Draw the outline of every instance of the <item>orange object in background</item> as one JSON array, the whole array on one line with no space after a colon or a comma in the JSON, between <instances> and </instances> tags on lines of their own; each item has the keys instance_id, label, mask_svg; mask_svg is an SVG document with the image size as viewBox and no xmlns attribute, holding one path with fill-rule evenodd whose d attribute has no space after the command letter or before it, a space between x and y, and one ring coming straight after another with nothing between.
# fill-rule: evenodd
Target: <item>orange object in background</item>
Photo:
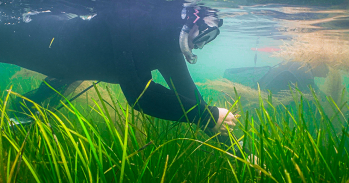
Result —
<instances>
[{"instance_id":1,"label":"orange object in background","mask_svg":"<svg viewBox=\"0 0 349 183\"><path fill-rule=\"evenodd\" d=\"M269 52L272 52L281 51L281 49L272 47L264 47L262 48L251 48L252 51Z\"/></svg>"}]
</instances>

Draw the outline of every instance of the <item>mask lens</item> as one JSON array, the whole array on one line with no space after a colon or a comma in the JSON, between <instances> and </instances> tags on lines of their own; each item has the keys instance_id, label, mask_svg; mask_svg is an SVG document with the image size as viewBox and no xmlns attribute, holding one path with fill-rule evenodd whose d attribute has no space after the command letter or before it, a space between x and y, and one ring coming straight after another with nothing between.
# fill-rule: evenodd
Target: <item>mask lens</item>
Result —
<instances>
[{"instance_id":1,"label":"mask lens","mask_svg":"<svg viewBox=\"0 0 349 183\"><path fill-rule=\"evenodd\" d=\"M206 43L206 41L202 41L204 42L196 43L194 46L194 48L197 49L202 49Z\"/></svg>"},{"instance_id":2,"label":"mask lens","mask_svg":"<svg viewBox=\"0 0 349 183\"><path fill-rule=\"evenodd\" d=\"M193 44L199 48L201 49L204 45L210 42L216 38L219 34L220 32L218 28L216 27L209 27L209 28L205 30L195 38L193 40Z\"/></svg>"}]
</instances>

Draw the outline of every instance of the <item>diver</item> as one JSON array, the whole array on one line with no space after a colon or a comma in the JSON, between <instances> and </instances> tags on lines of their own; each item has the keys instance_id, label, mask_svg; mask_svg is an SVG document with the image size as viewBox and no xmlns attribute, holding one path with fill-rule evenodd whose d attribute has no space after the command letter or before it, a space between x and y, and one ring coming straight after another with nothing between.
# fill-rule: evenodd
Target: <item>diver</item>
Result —
<instances>
[{"instance_id":1,"label":"diver","mask_svg":"<svg viewBox=\"0 0 349 183\"><path fill-rule=\"evenodd\" d=\"M208 43L214 40L220 32L219 28L224 23L217 15L217 10L198 4L198 0L176 1L150 0L127 0L123 1L112 0L108 1L96 1L95 13L89 18L63 11L44 11L22 17L24 22L12 26L1 25L0 32L0 62L13 64L47 75L46 82L56 88L60 88L62 93L70 93L65 90L81 80L95 80L112 83L119 84L129 104L137 110L142 111L148 115L167 120L194 123L198 124L207 130L209 134L221 133L221 137L226 137L229 131L233 131L236 121L236 117L226 109L207 105L194 84L187 67L186 60L193 65L197 60L197 56L192 53L192 49L201 49ZM37 90L27 93L28 97L39 103L56 92L47 88L46 84L42 84ZM158 69L167 83L170 89L152 81L151 71Z\"/></svg>"},{"instance_id":2,"label":"diver","mask_svg":"<svg viewBox=\"0 0 349 183\"><path fill-rule=\"evenodd\" d=\"M272 67L269 66L259 67L231 68L226 70L223 77L233 82L236 82L255 89L258 89L258 85L262 91L269 91L274 94L282 91L289 90L291 85L291 88L295 88L299 89L302 93L311 93L309 86L316 91L319 91L319 89L315 83L314 80L315 77L326 77L329 71L329 69L325 64L321 64L316 66L304 65L300 62L292 61L287 62L282 62Z\"/></svg>"}]
</instances>

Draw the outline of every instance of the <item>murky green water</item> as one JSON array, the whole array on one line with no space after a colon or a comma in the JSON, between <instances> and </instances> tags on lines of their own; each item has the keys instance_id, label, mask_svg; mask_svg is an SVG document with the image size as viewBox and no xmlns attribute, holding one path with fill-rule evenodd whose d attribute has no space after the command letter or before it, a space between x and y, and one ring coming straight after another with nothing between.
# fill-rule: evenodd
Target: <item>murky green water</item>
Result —
<instances>
[{"instance_id":1,"label":"murky green water","mask_svg":"<svg viewBox=\"0 0 349 183\"><path fill-rule=\"evenodd\" d=\"M207 79L215 79L223 77L224 69L231 68L261 66L272 66L283 61L283 58L272 57L274 52L257 52L258 56L256 64L254 63L255 51L251 50L253 48L260 48L269 47L280 48L280 46L291 41L295 37L299 37L309 35L316 33L324 35L324 39L341 39L343 42L343 46L347 45L348 37L348 11L341 9L335 9L324 7L316 7L277 5L266 5L246 6L239 8L225 8L221 2L218 7L221 11L222 16L224 19L224 25L221 29L221 34L216 41L210 44L203 50L198 50L199 62L195 65L190 65L189 67L193 76L196 80L201 82Z\"/></svg>"},{"instance_id":2,"label":"murky green water","mask_svg":"<svg viewBox=\"0 0 349 183\"><path fill-rule=\"evenodd\" d=\"M210 140L207 134L188 124L181 124L150 117L128 108L119 86L105 83L99 84L99 92L93 88L73 102L73 107L64 107L56 116L41 108L43 118L37 118L31 130L17 131L3 126L1 142L0 165L4 165L4 170L0 170L0 181L16 180L22 182L94 182L98 181L115 182L119 180L126 182L260 182L312 181L343 182L348 180L348 114L349 60L349 8L338 6L333 7L277 4L259 4L248 6L233 6L228 2L206 2L212 7L220 10L219 14L224 20L224 24L220 29L220 35L201 50L193 50L199 61L195 64L187 64L191 75L205 100L213 105L228 108L241 115L241 120L234 132L235 138L246 142L244 148L249 149L257 158L257 165L252 165L249 158L235 159L226 146ZM13 91L23 94L38 87L45 76L24 70L18 66L0 63L0 86L2 97L0 108L2 113L1 120L5 125L12 111L6 109L6 91L13 84ZM282 80L282 73L291 70L287 68L273 77L263 77L269 73L269 69L281 68L286 61L294 62L297 67L292 69L290 78L295 78L302 83L312 84L316 94L312 95L310 88L300 89L303 95L294 90L279 90L278 86L289 86L294 89L299 87L292 80ZM25 16L17 16L27 12L18 5L5 6L5 2L0 2L0 26L16 26ZM159 72L153 71L153 77L156 82L166 85ZM70 98L90 86L91 82L85 81ZM23 155L22 164L17 164L19 154ZM226 75L232 68L237 73ZM252 68L245 72L238 73L245 68ZM267 93L274 88L277 92ZM270 79L275 84L267 84ZM258 82L262 89L258 90Z\"/></svg>"}]
</instances>

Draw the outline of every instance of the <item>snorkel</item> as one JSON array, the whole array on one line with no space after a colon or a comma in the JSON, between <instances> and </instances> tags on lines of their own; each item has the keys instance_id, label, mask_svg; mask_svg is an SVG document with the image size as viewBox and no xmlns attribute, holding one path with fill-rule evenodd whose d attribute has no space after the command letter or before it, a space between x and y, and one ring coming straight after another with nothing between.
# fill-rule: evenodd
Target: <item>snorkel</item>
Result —
<instances>
[{"instance_id":1,"label":"snorkel","mask_svg":"<svg viewBox=\"0 0 349 183\"><path fill-rule=\"evenodd\" d=\"M179 39L179 43L181 51L189 63L194 64L197 62L197 56L193 54L191 50L192 50L189 46L189 33L190 31L193 27L197 19L194 19L194 16L188 16L188 9L193 9L197 2L202 1L200 0L193 0L193 1L186 3L183 4L184 7L181 13L181 18L183 19L187 18L187 20L185 24L183 26L180 33Z\"/></svg>"},{"instance_id":2,"label":"snorkel","mask_svg":"<svg viewBox=\"0 0 349 183\"><path fill-rule=\"evenodd\" d=\"M186 59L189 63L194 64L197 62L197 55L193 54L189 46L189 34L190 28L186 25L184 25L180 33L179 39L179 43L181 51L185 57Z\"/></svg>"},{"instance_id":3,"label":"snorkel","mask_svg":"<svg viewBox=\"0 0 349 183\"><path fill-rule=\"evenodd\" d=\"M187 61L191 64L195 64L197 61L197 55L192 53L192 49L195 48L195 49L200 48L200 49L206 44L216 38L219 33L219 28L222 24L222 20L218 18L217 14L217 10L202 6L197 6L197 2L202 0L186 0L187 3L184 3L183 6L184 7L181 14L182 19L186 19L186 23L182 27L179 38L179 43L181 51L185 57ZM193 34L190 32L193 28L196 24L199 28L199 33L194 39L190 39L195 33ZM193 48L189 47L189 41L193 41L193 42L194 46Z\"/></svg>"}]
</instances>

